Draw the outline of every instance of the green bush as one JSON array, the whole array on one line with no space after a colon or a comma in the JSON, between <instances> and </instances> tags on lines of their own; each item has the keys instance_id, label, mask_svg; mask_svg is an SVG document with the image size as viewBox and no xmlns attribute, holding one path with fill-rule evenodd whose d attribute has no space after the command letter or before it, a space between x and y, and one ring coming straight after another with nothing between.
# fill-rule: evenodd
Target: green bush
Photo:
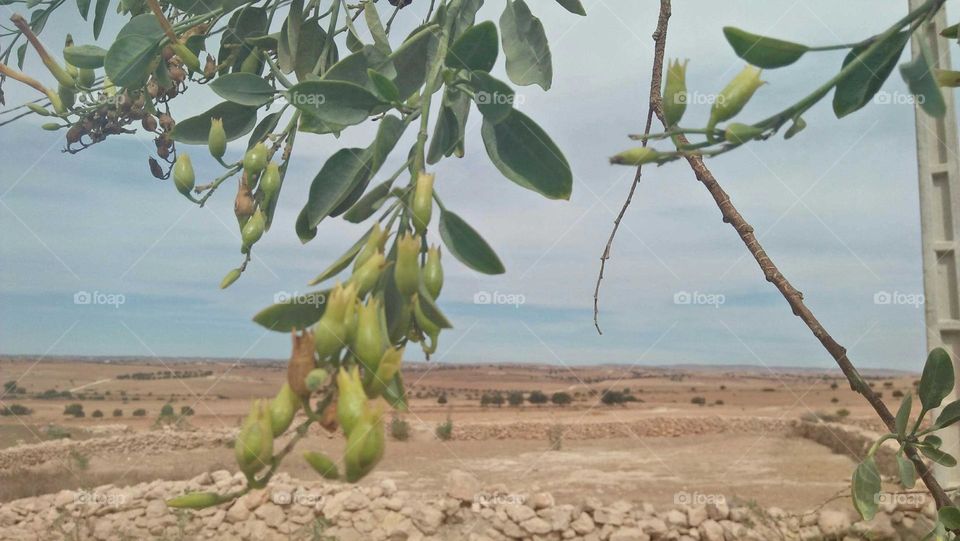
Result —
<instances>
[{"instance_id":1,"label":"green bush","mask_svg":"<svg viewBox=\"0 0 960 541\"><path fill-rule=\"evenodd\" d=\"M551 402L556 405L563 406L570 404L573 400L570 394L565 392L554 392L551 397Z\"/></svg>"},{"instance_id":2,"label":"green bush","mask_svg":"<svg viewBox=\"0 0 960 541\"><path fill-rule=\"evenodd\" d=\"M528 400L531 404L536 404L538 405L547 403L549 399L546 394L538 390L529 393Z\"/></svg>"},{"instance_id":3,"label":"green bush","mask_svg":"<svg viewBox=\"0 0 960 541\"><path fill-rule=\"evenodd\" d=\"M98 409L93 412L92 415L93 418L102 418L104 415L102 411Z\"/></svg>"},{"instance_id":4,"label":"green bush","mask_svg":"<svg viewBox=\"0 0 960 541\"><path fill-rule=\"evenodd\" d=\"M391 420L390 427L390 434L393 439L399 441L405 441L409 439L410 435L410 426L408 422L398 416L394 415Z\"/></svg>"},{"instance_id":5,"label":"green bush","mask_svg":"<svg viewBox=\"0 0 960 541\"><path fill-rule=\"evenodd\" d=\"M132 415L135 417L141 417L146 416L146 410L141 408L133 411Z\"/></svg>"},{"instance_id":6,"label":"green bush","mask_svg":"<svg viewBox=\"0 0 960 541\"><path fill-rule=\"evenodd\" d=\"M522 405L524 401L524 397L522 392L518 391L511 391L507 396L507 401L510 406L516 407Z\"/></svg>"},{"instance_id":7,"label":"green bush","mask_svg":"<svg viewBox=\"0 0 960 541\"><path fill-rule=\"evenodd\" d=\"M446 441L450 440L452 436L453 424L451 419L447 417L446 421L440 424L436 427L435 432L436 436L441 440Z\"/></svg>"},{"instance_id":8,"label":"green bush","mask_svg":"<svg viewBox=\"0 0 960 541\"><path fill-rule=\"evenodd\" d=\"M82 404L76 403L72 403L64 407L63 415L67 415L72 416L78 418L84 417L85 415Z\"/></svg>"},{"instance_id":9,"label":"green bush","mask_svg":"<svg viewBox=\"0 0 960 541\"><path fill-rule=\"evenodd\" d=\"M118 408L119 409L114 409L112 414L114 418L115 417L121 417L123 416L123 412L122 410Z\"/></svg>"}]
</instances>

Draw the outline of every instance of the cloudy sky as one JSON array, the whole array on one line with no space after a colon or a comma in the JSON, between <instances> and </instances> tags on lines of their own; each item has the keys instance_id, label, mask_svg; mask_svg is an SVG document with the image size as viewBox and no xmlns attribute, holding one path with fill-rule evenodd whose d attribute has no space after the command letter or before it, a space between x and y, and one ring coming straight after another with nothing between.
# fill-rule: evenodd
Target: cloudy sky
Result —
<instances>
[{"instance_id":1,"label":"cloudy sky","mask_svg":"<svg viewBox=\"0 0 960 541\"><path fill-rule=\"evenodd\" d=\"M506 275L485 277L446 258L447 282L440 303L457 327L441 336L438 362L674 363L755 364L830 367L832 361L763 275L689 169L679 162L646 172L617 239L601 293L601 337L592 326L592 294L602 247L632 178L633 170L607 165L606 157L631 145L625 135L642 131L657 3L585 0L588 17L572 16L550 1L529 2L550 36L555 78L551 92L528 86L518 90L518 106L547 129L569 159L576 180L570 202L548 201L503 179L489 163L480 141L479 114L471 115L465 158L436 165L437 187L448 207L467 219L495 247L507 267ZM313 175L336 148L368 145L373 129L355 127L340 138L307 135L299 138L274 227L255 248L256 257L241 280L225 292L216 288L221 276L241 261L230 190L219 192L205 210L187 203L169 183L153 180L146 167L153 143L144 135L117 137L74 156L62 152L62 134L41 131L35 117L0 130L0 354L200 356L238 358L287 356L289 336L265 331L250 320L280 292L306 292L306 282L353 243L364 228L336 220L323 223L315 241L301 246L292 226ZM896 73L883 88L884 99L838 122L826 100L807 115L808 129L787 143L779 137L712 160L708 163L779 266L829 330L861 366L919 369L925 348L921 305L874 303L876 293L898 293L905 302L922 293L913 108ZM684 2L674 5L667 56L691 59L687 86L701 96L717 92L743 65L726 44L720 28L729 25L814 45L851 42L880 31L907 11L904 0ZM793 66L763 74L767 82L742 114L746 120L760 119L799 99L838 70L844 52L810 54ZM80 44L93 41L87 24L79 25L69 4L49 24L42 37L58 45L68 29ZM176 102L178 120L200 112L218 100L198 85ZM419 0L401 13L395 35L403 35L423 17L427 2ZM75 305L74 294L85 290L124 299L120 305ZM214 176L217 170L200 147L194 153L199 180ZM517 306L474 303L482 292L522 300ZM4 86L8 106L33 97L10 80ZM708 103L689 107L685 124L706 123ZM478 19L499 19L502 2L487 2ZM104 35L112 35L123 21L111 12ZM705 304L675 303L676 295L689 294ZM397 152L383 169L393 172L405 152ZM238 159L241 148L230 146L227 158ZM501 57L495 74L506 80ZM34 61L27 69L43 73Z\"/></svg>"}]
</instances>

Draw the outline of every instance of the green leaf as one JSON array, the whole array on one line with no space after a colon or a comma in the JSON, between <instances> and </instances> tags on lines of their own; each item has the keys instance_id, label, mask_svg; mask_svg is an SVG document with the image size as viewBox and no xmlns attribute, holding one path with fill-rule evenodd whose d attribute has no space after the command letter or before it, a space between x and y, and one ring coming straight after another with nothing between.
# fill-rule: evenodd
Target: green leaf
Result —
<instances>
[{"instance_id":1,"label":"green leaf","mask_svg":"<svg viewBox=\"0 0 960 541\"><path fill-rule=\"evenodd\" d=\"M362 196L348 211L343 214L343 218L347 221L353 223L360 223L364 221L374 214L383 204L389 197L390 190L394 181L386 181L379 184Z\"/></svg>"},{"instance_id":2,"label":"green leaf","mask_svg":"<svg viewBox=\"0 0 960 541\"><path fill-rule=\"evenodd\" d=\"M392 80L372 69L367 69L367 73L369 78L379 95L387 102L395 102L399 101L399 90L393 82Z\"/></svg>"},{"instance_id":3,"label":"green leaf","mask_svg":"<svg viewBox=\"0 0 960 541\"><path fill-rule=\"evenodd\" d=\"M289 332L294 330L305 329L320 319L325 309L325 302L330 290L322 290L291 298L279 303L274 304L260 311L253 317L253 321L270 330L281 332Z\"/></svg>"},{"instance_id":4,"label":"green leaf","mask_svg":"<svg viewBox=\"0 0 960 541\"><path fill-rule=\"evenodd\" d=\"M158 57L158 43L156 39L140 35L127 35L115 41L105 56L104 67L107 76L118 86L132 88L138 88L144 84L153 67L153 63Z\"/></svg>"},{"instance_id":5,"label":"green leaf","mask_svg":"<svg viewBox=\"0 0 960 541\"><path fill-rule=\"evenodd\" d=\"M938 407L946 396L952 391L954 384L954 370L949 354L942 348L936 348L929 354L922 373L918 391L924 410L929 411Z\"/></svg>"},{"instance_id":6,"label":"green leaf","mask_svg":"<svg viewBox=\"0 0 960 541\"><path fill-rule=\"evenodd\" d=\"M499 258L487 242L466 222L453 212L443 211L440 216L439 229L442 240L452 255L468 267L479 272L492 275L505 273L505 269Z\"/></svg>"},{"instance_id":7,"label":"green leaf","mask_svg":"<svg viewBox=\"0 0 960 541\"><path fill-rule=\"evenodd\" d=\"M951 455L938 449L924 446L919 446L919 451L936 463L946 467L951 468L957 465L957 460Z\"/></svg>"},{"instance_id":8,"label":"green leaf","mask_svg":"<svg viewBox=\"0 0 960 541\"><path fill-rule=\"evenodd\" d=\"M899 439L902 440L905 438L908 424L910 419L910 415L912 407L912 394L908 393L903 398L899 409L896 415L895 422L896 431Z\"/></svg>"},{"instance_id":9,"label":"green leaf","mask_svg":"<svg viewBox=\"0 0 960 541\"><path fill-rule=\"evenodd\" d=\"M946 112L946 106L939 86L933 71L934 64L929 47L925 41L921 40L921 52L911 61L900 65L900 72L909 89L916 99L922 110L932 117L937 118L943 117Z\"/></svg>"},{"instance_id":10,"label":"green leaf","mask_svg":"<svg viewBox=\"0 0 960 541\"><path fill-rule=\"evenodd\" d=\"M27 47L27 43L22 43L17 49L18 68L22 70L23 68Z\"/></svg>"},{"instance_id":11,"label":"green leaf","mask_svg":"<svg viewBox=\"0 0 960 541\"><path fill-rule=\"evenodd\" d=\"M924 443L934 448L940 448L942 445L942 439L938 436L931 434L924 437L923 442Z\"/></svg>"},{"instance_id":12,"label":"green leaf","mask_svg":"<svg viewBox=\"0 0 960 541\"><path fill-rule=\"evenodd\" d=\"M95 13L93 27L94 40L98 38L102 29L110 2L110 0L97 0L95 7Z\"/></svg>"},{"instance_id":13,"label":"green leaf","mask_svg":"<svg viewBox=\"0 0 960 541\"><path fill-rule=\"evenodd\" d=\"M73 46L65 47L63 51L64 59L70 64L79 68L92 69L97 69L103 67L105 58L107 51L99 46L93 45L75 45Z\"/></svg>"},{"instance_id":14,"label":"green leaf","mask_svg":"<svg viewBox=\"0 0 960 541\"><path fill-rule=\"evenodd\" d=\"M86 21L88 17L91 0L77 0L76 4L77 4L78 11L81 16Z\"/></svg>"},{"instance_id":15,"label":"green leaf","mask_svg":"<svg viewBox=\"0 0 960 541\"><path fill-rule=\"evenodd\" d=\"M424 316L432 322L442 329L449 329L454 328L450 322L437 306L435 302L431 297L425 286L421 283L418 293L418 301Z\"/></svg>"},{"instance_id":16,"label":"green leaf","mask_svg":"<svg viewBox=\"0 0 960 541\"><path fill-rule=\"evenodd\" d=\"M307 79L308 75L312 74L322 54L324 45L327 40L327 35L316 20L304 23L299 31L297 48L290 51L296 51L294 59L294 70L299 81L303 81Z\"/></svg>"},{"instance_id":17,"label":"green leaf","mask_svg":"<svg viewBox=\"0 0 960 541\"><path fill-rule=\"evenodd\" d=\"M368 5L369 9L364 9L364 15L365 21L374 41L376 47L386 54L390 54L391 50L388 38L383 26L377 10L374 5Z\"/></svg>"},{"instance_id":18,"label":"green leaf","mask_svg":"<svg viewBox=\"0 0 960 541\"><path fill-rule=\"evenodd\" d=\"M960 400L956 400L946 405L941 411L935 422L935 426L939 428L943 428L951 425L959 421L960 421Z\"/></svg>"},{"instance_id":19,"label":"green leaf","mask_svg":"<svg viewBox=\"0 0 960 541\"><path fill-rule=\"evenodd\" d=\"M445 156L449 156L454 150L459 139L458 122L455 112L449 107L442 107L438 114L430 144L427 156L427 163L432 165L436 163Z\"/></svg>"},{"instance_id":20,"label":"green leaf","mask_svg":"<svg viewBox=\"0 0 960 541\"><path fill-rule=\"evenodd\" d=\"M366 173L369 164L363 148L345 148L337 151L326 161L311 183L307 203L301 211L299 220L303 220L303 224L298 224L298 232L303 242L305 237L302 233L315 230L316 226L334 210L344 198L348 196L356 184L362 180Z\"/></svg>"},{"instance_id":21,"label":"green leaf","mask_svg":"<svg viewBox=\"0 0 960 541\"><path fill-rule=\"evenodd\" d=\"M474 100L478 109L487 121L496 124L507 118L513 110L514 92L510 86L487 73L474 71L471 75L471 85L474 90Z\"/></svg>"},{"instance_id":22,"label":"green leaf","mask_svg":"<svg viewBox=\"0 0 960 541\"><path fill-rule=\"evenodd\" d=\"M346 212L360 199L373 177L379 170L388 156L399 140L408 124L403 122L395 116L389 114L381 120L374 142L365 151L365 156L368 162L363 175L354 186L348 195L328 214L332 217L336 217Z\"/></svg>"},{"instance_id":23,"label":"green leaf","mask_svg":"<svg viewBox=\"0 0 960 541\"><path fill-rule=\"evenodd\" d=\"M211 10L211 5L205 0L169 0L169 3L182 11L193 14L203 14Z\"/></svg>"},{"instance_id":24,"label":"green leaf","mask_svg":"<svg viewBox=\"0 0 960 541\"><path fill-rule=\"evenodd\" d=\"M548 42L542 24L539 19L533 16L524 0L507 0L506 7L500 19L500 24L502 45L506 58L506 71L511 81L522 86L537 84L548 91L552 84L552 60Z\"/></svg>"},{"instance_id":25,"label":"green leaf","mask_svg":"<svg viewBox=\"0 0 960 541\"><path fill-rule=\"evenodd\" d=\"M399 91L401 100L405 100L420 89L426 81L429 57L438 44L437 30L436 26L429 26L415 33L390 55L390 59L397 75L394 82Z\"/></svg>"},{"instance_id":26,"label":"green leaf","mask_svg":"<svg viewBox=\"0 0 960 541\"><path fill-rule=\"evenodd\" d=\"M736 54L741 58L754 66L767 69L771 69L793 64L809 50L808 46L796 43L750 33L737 28L728 26L723 28L724 35Z\"/></svg>"},{"instance_id":27,"label":"green leaf","mask_svg":"<svg viewBox=\"0 0 960 541\"><path fill-rule=\"evenodd\" d=\"M266 136L276 128L282 115L282 111L278 111L267 115L260 121L252 131L248 142L247 149L251 148L259 142L263 141Z\"/></svg>"},{"instance_id":28,"label":"green leaf","mask_svg":"<svg viewBox=\"0 0 960 541\"><path fill-rule=\"evenodd\" d=\"M569 165L562 153L545 132L532 120L514 108L508 116L496 125L485 118L483 122L481 133L488 155L493 163L502 174L519 185L537 192L551 199L569 199L572 189L572 175Z\"/></svg>"},{"instance_id":29,"label":"green leaf","mask_svg":"<svg viewBox=\"0 0 960 541\"><path fill-rule=\"evenodd\" d=\"M805 120L801 117L796 117L791 125L785 133L784 138L788 140L806 128L807 124Z\"/></svg>"},{"instance_id":30,"label":"green leaf","mask_svg":"<svg viewBox=\"0 0 960 541\"><path fill-rule=\"evenodd\" d=\"M498 38L496 26L492 21L487 21L471 27L457 40L449 50L445 59L445 66L454 69L473 70L488 72L494 67L499 52L498 45Z\"/></svg>"},{"instance_id":31,"label":"green leaf","mask_svg":"<svg viewBox=\"0 0 960 541\"><path fill-rule=\"evenodd\" d=\"M833 109L837 117L841 118L865 106L879 90L894 68L910 36L910 32L899 32L879 43L874 51L860 60L850 73L838 81L833 98ZM869 48L868 44L852 48L843 61L844 69Z\"/></svg>"},{"instance_id":32,"label":"green leaf","mask_svg":"<svg viewBox=\"0 0 960 541\"><path fill-rule=\"evenodd\" d=\"M222 119L225 132L228 141L233 141L247 134L255 127L257 118L256 107L245 106L230 102L222 102L202 114L189 118L178 123L173 130L173 139L179 143L188 144L207 144L212 118L218 118Z\"/></svg>"},{"instance_id":33,"label":"green leaf","mask_svg":"<svg viewBox=\"0 0 960 541\"><path fill-rule=\"evenodd\" d=\"M343 254L335 261L308 283L308 285L316 285L338 274L349 266L363 247L373 229L371 228L359 239Z\"/></svg>"},{"instance_id":34,"label":"green leaf","mask_svg":"<svg viewBox=\"0 0 960 541\"><path fill-rule=\"evenodd\" d=\"M214 92L221 97L236 104L257 107L264 105L270 101L275 92L274 88L261 77L250 73L239 72L224 75L216 78L209 85Z\"/></svg>"},{"instance_id":35,"label":"green leaf","mask_svg":"<svg viewBox=\"0 0 960 541\"><path fill-rule=\"evenodd\" d=\"M252 52L253 47L246 43L247 39L266 35L269 27L269 19L265 9L247 6L233 13L228 21L226 29L223 35L217 57L222 62L226 62L233 52L234 58L233 63L221 68L221 74L230 71L239 71L245 58Z\"/></svg>"},{"instance_id":36,"label":"green leaf","mask_svg":"<svg viewBox=\"0 0 960 541\"><path fill-rule=\"evenodd\" d=\"M938 510L938 518L945 528L949 530L955 530L960 529L960 508L953 506L946 506Z\"/></svg>"},{"instance_id":37,"label":"green leaf","mask_svg":"<svg viewBox=\"0 0 960 541\"><path fill-rule=\"evenodd\" d=\"M898 453L896 456L898 467L900 482L903 487L907 489L913 488L916 482L916 474L915 467L912 461Z\"/></svg>"},{"instance_id":38,"label":"green leaf","mask_svg":"<svg viewBox=\"0 0 960 541\"><path fill-rule=\"evenodd\" d=\"M139 35L153 38L159 42L164 36L164 32L153 13L146 13L134 17L121 28L117 35L117 39L131 35Z\"/></svg>"},{"instance_id":39,"label":"green leaf","mask_svg":"<svg viewBox=\"0 0 960 541\"><path fill-rule=\"evenodd\" d=\"M586 12L580 0L556 0L563 8L572 13L577 15L586 16Z\"/></svg>"},{"instance_id":40,"label":"green leaf","mask_svg":"<svg viewBox=\"0 0 960 541\"><path fill-rule=\"evenodd\" d=\"M858 465L853 474L851 490L854 506L864 520L871 520L875 515L878 507L877 496L881 488L881 480L874 460L871 456Z\"/></svg>"},{"instance_id":41,"label":"green leaf","mask_svg":"<svg viewBox=\"0 0 960 541\"><path fill-rule=\"evenodd\" d=\"M348 126L360 123L367 119L375 109L384 104L379 98L364 88L355 84L339 81L330 81L324 80L302 82L290 88L287 94L287 98L291 105L310 115L325 122Z\"/></svg>"}]
</instances>

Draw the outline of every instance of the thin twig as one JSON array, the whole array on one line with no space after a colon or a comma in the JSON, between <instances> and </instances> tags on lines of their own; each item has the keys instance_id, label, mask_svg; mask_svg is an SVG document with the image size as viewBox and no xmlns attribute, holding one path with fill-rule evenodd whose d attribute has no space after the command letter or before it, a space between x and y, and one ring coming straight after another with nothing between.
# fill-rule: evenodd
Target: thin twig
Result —
<instances>
[{"instance_id":1,"label":"thin twig","mask_svg":"<svg viewBox=\"0 0 960 541\"><path fill-rule=\"evenodd\" d=\"M611 232L600 259L600 267L596 283L594 295L594 323L599 335L603 335L598 322L599 308L599 292L605 269L605 263L609 259L613 242L626 211L631 203L642 174L642 165L637 167L637 169L626 199L614 222ZM655 95L659 95L659 89L661 84L664 47L655 48L645 129L642 139L642 147L647 146L654 113L654 105L653 100ZM665 21L669 16L670 6L668 2L661 4L660 20ZM660 23L653 36L654 41L659 41ZM666 8L666 15L663 14Z\"/></svg>"},{"instance_id":2,"label":"thin twig","mask_svg":"<svg viewBox=\"0 0 960 541\"><path fill-rule=\"evenodd\" d=\"M764 249L755 235L753 227L744 219L704 162L701 156L691 154L685 157L696 177L710 193L721 212L723 220L734 228L764 274L766 280L777 288L793 310L794 314L802 320L836 362L847 379L852 389L864 397L891 432L896 432L894 417L876 392L869 387L847 356L846 349L833 338L804 303L802 293L796 289L779 270ZM908 447L905 452L915 466L920 477L934 498L938 509L954 504L914 448ZM655 62L662 63L670 11L670 0L661 0L660 18L655 34ZM662 99L659 87L651 85L654 113L665 127ZM677 135L675 142L678 148L689 143L683 135Z\"/></svg>"}]
</instances>

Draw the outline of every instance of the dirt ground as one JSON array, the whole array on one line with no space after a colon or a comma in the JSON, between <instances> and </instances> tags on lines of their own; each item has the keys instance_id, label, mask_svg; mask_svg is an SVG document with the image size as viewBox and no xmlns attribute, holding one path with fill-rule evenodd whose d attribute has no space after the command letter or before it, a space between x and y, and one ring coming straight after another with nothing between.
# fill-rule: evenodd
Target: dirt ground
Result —
<instances>
[{"instance_id":1,"label":"dirt ground","mask_svg":"<svg viewBox=\"0 0 960 541\"><path fill-rule=\"evenodd\" d=\"M440 441L432 435L436 424L449 417L453 423L502 423L524 421L576 423L628 421L652 417L719 416L760 416L793 420L815 412L869 421L871 412L844 384L838 373L744 368L718 370L701 368L663 369L612 367L573 368L482 365L462 367L414 365L405 372L412 409L406 416L414 434L409 442L389 442L386 457L367 483L390 477L411 490L442 491L446 472L456 468L474 473L486 483L503 483L511 490L550 490L558 499L574 501L593 494L605 500L626 499L665 506L685 497L694 500L716 494L799 511L823 502L847 484L853 462L815 443L779 433L716 434L670 438L627 438L564 441L561 450L549 450L546 440ZM102 363L61 360L0 359L0 382L16 381L19 389L0 397L0 408L17 403L33 410L29 416L0 416L0 448L43 440L50 424L66 429L75 438L92 437L84 428L122 424L130 430L147 430L155 423L161 407L169 401L176 411L188 405L196 412L187 421L193 427L236 426L249 407L249 398L272 395L285 377L282 365L235 365L223 362L170 363L170 369L192 372L195 377L163 379L128 379L125 374L169 372L163 365L138 361ZM54 463L32 471L34 490L45 491L110 482L127 484L160 477L185 478L208 469L234 468L231 448L184 451L173 455L80 457L88 463L72 478ZM571 393L575 401L569 406L480 407L482 393L513 390ZM900 400L893 395L910 390L918 376L904 373L873 374L869 379L894 409ZM301 446L339 456L343 440L317 431ZM638 400L624 406L604 406L592 391L627 390ZM301 460L288 460L282 468L301 478L315 475ZM65 405L81 402L85 418L63 416ZM48 390L71 390L71 398L40 398ZM144 417L130 416L137 407L147 410ZM702 397L705 405L692 404L693 397ZM112 417L114 408L123 410L122 417ZM95 410L103 411L103 418L92 417Z\"/></svg>"}]
</instances>

